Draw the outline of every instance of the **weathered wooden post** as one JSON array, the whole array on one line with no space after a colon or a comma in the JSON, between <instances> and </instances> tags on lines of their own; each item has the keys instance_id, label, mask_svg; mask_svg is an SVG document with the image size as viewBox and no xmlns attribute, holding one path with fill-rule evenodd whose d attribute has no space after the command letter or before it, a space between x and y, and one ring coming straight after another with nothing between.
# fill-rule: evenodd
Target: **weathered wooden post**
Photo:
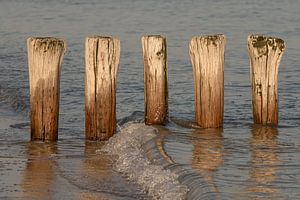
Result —
<instances>
[{"instance_id":1,"label":"weathered wooden post","mask_svg":"<svg viewBox=\"0 0 300 200\"><path fill-rule=\"evenodd\" d=\"M87 37L85 43L85 111L86 115L85 128L86 138L92 140L106 140L114 134L116 130L116 81L119 62L120 54L120 40L115 38L109 37L95 36L93 37Z\"/></svg>"},{"instance_id":2,"label":"weathered wooden post","mask_svg":"<svg viewBox=\"0 0 300 200\"><path fill-rule=\"evenodd\" d=\"M50 140L55 141L58 137L59 102L60 84L60 74L63 55L66 49L66 41L57 38L45 37L39 37L35 38L27 38L28 57L30 92L30 107L31 129L31 140Z\"/></svg>"},{"instance_id":3,"label":"weathered wooden post","mask_svg":"<svg viewBox=\"0 0 300 200\"><path fill-rule=\"evenodd\" d=\"M148 36L143 36L141 40L143 52L144 64L144 86L145 90L144 94L145 110L145 124L150 125L159 124L163 124L166 122L168 115L168 95L167 82L168 78L167 71L166 40L164 37L157 35L152 35Z\"/></svg>"},{"instance_id":4,"label":"weathered wooden post","mask_svg":"<svg viewBox=\"0 0 300 200\"><path fill-rule=\"evenodd\" d=\"M224 53L225 49L226 39L224 35L212 35L210 36L199 36L193 37L190 43L189 48L189 52L193 68L194 85L195 95L195 118L196 122L200 127L205 128L212 128L221 127L223 124L224 100Z\"/></svg>"},{"instance_id":5,"label":"weathered wooden post","mask_svg":"<svg viewBox=\"0 0 300 200\"><path fill-rule=\"evenodd\" d=\"M285 45L282 39L260 35L250 35L248 38L248 49L249 53L250 61L252 92L252 99L253 113L254 123L266 125L266 124L277 125L278 123L278 70L281 58L285 49Z\"/></svg>"}]
</instances>

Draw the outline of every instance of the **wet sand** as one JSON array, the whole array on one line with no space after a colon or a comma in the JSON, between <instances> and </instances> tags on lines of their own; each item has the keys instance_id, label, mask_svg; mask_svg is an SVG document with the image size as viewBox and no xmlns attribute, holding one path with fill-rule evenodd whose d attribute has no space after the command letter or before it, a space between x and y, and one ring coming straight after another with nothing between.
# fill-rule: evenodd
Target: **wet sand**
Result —
<instances>
[{"instance_id":1,"label":"wet sand","mask_svg":"<svg viewBox=\"0 0 300 200\"><path fill-rule=\"evenodd\" d=\"M106 199L146 199L139 188L125 180L121 175L112 169L112 159L106 155L102 155L98 153L99 143L89 142L85 143L77 140L55 143L29 142L8 142L6 152L0 153L0 167L1 171L0 188L0 198L9 199ZM76 149L69 146L70 142ZM3 152L3 144L0 145ZM7 155L11 153L15 155Z\"/></svg>"},{"instance_id":2,"label":"wet sand","mask_svg":"<svg viewBox=\"0 0 300 200\"><path fill-rule=\"evenodd\" d=\"M113 171L112 161L112 157L100 153L99 150L103 144L98 142L87 142L82 138L65 139L61 140L56 143L29 142L30 135L29 126L25 116L19 115L9 108L1 104L0 109L0 127L1 136L0 141L0 199L78 199L82 200L87 199L147 199L148 197L144 195L139 187L129 182L117 172Z\"/></svg>"}]
</instances>

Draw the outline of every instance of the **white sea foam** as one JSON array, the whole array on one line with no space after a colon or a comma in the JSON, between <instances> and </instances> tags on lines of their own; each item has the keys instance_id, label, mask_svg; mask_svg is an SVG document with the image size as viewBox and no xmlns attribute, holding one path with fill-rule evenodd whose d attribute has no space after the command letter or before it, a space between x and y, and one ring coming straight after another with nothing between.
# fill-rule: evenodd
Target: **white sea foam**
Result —
<instances>
[{"instance_id":1,"label":"white sea foam","mask_svg":"<svg viewBox=\"0 0 300 200\"><path fill-rule=\"evenodd\" d=\"M147 158L143 152L142 145L156 136L158 132L155 128L139 123L127 123L121 127L120 132L111 138L102 150L117 157L114 166L116 170L125 175L132 181L140 185L144 190L146 192L155 199L159 199L168 200L168 199L177 200L186 199L187 187L179 183L177 175L169 170L163 168L163 166L152 164Z\"/></svg>"}]
</instances>

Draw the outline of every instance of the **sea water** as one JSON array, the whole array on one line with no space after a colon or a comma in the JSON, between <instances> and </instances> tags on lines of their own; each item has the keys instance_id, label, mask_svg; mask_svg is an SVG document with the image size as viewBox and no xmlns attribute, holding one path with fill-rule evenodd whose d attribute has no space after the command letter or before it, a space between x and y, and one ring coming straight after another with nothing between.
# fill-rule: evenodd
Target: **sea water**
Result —
<instances>
[{"instance_id":1,"label":"sea water","mask_svg":"<svg viewBox=\"0 0 300 200\"><path fill-rule=\"evenodd\" d=\"M276 1L264 0L260 1L234 0L221 1L171 0L162 1L154 0L113 0L109 1L83 0L0 0L0 199L177 199L300 199L300 107L299 65L300 39L299 13L300 5L297 0ZM118 134L106 143L84 141L84 38L93 35L115 36L121 38L121 56L117 84L117 104ZM61 74L59 141L54 143L30 142L28 68L27 64L26 39L33 36L51 36L65 38L68 44L68 49L64 57ZM192 68L188 53L188 44L193 35L225 33L227 40L225 58L225 94L224 127L220 129L197 129L191 125L194 120L194 98ZM264 34L282 38L286 43L286 49L279 68L279 127L261 127L253 124L252 116L249 60L246 45L247 36L253 33ZM166 36L168 56L169 122L164 126L150 127L143 125L144 94L143 79L143 63L140 37L149 34L160 34Z\"/></svg>"}]
</instances>

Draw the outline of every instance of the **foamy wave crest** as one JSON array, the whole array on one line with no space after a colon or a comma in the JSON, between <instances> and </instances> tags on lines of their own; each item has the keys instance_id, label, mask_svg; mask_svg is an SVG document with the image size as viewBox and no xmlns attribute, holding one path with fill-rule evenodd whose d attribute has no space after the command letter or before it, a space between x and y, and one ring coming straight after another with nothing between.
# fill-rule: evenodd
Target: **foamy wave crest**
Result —
<instances>
[{"instance_id":1,"label":"foamy wave crest","mask_svg":"<svg viewBox=\"0 0 300 200\"><path fill-rule=\"evenodd\" d=\"M155 128L139 123L128 123L123 125L119 133L112 137L102 149L104 151L117 157L114 166L117 171L124 174L132 181L140 185L144 190L146 192L155 199L161 199L166 200L170 199L175 200L179 200L186 199L186 195L188 190L186 186L180 184L178 180L178 175L165 168L164 170L163 166L154 164L149 161L143 152L142 145L146 142L154 138L159 133Z\"/></svg>"}]
</instances>

